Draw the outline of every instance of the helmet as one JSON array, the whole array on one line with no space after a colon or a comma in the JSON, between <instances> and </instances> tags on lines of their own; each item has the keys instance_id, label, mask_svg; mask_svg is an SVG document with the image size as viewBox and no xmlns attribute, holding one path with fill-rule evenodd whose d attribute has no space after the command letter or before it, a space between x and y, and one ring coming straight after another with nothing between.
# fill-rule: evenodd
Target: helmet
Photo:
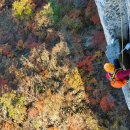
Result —
<instances>
[{"instance_id":1,"label":"helmet","mask_svg":"<svg viewBox=\"0 0 130 130\"><path fill-rule=\"evenodd\" d=\"M105 63L104 66L105 71L110 73L114 72L115 68L113 64L109 63Z\"/></svg>"}]
</instances>

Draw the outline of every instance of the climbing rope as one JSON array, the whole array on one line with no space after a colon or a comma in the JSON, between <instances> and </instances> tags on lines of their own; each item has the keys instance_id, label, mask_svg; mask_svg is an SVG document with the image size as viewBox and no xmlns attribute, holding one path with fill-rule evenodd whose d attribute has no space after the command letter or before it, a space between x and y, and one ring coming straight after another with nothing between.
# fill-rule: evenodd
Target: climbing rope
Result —
<instances>
[{"instance_id":1,"label":"climbing rope","mask_svg":"<svg viewBox=\"0 0 130 130\"><path fill-rule=\"evenodd\" d=\"M117 54L120 55L121 53L121 57L122 67L124 70L123 62L124 64L124 53L123 53L125 49L124 46L124 41L123 28L123 22L122 11L121 6L122 8L121 4L119 5L120 17L121 23L120 21L121 33L121 51ZM108 57L107 52L108 51L105 52L107 57ZM114 43L114 41L111 42ZM120 3L121 3L121 0L120 1Z\"/></svg>"},{"instance_id":2,"label":"climbing rope","mask_svg":"<svg viewBox=\"0 0 130 130\"><path fill-rule=\"evenodd\" d=\"M123 64L123 59L124 61L123 57L124 59L124 53L123 52L125 49L123 45L124 45L123 36L123 19L121 7L121 0L120 1L120 10L121 24L121 41L122 47L121 48L122 52L121 50L122 56L122 67L125 71L125 68ZM127 82L128 84L130 81L129 79ZM124 49L123 50L123 48L124 48Z\"/></svg>"},{"instance_id":3,"label":"climbing rope","mask_svg":"<svg viewBox=\"0 0 130 130\"><path fill-rule=\"evenodd\" d=\"M123 20L122 15L121 4L121 0L120 1L120 11L121 23L121 45L122 43L121 50L122 50L123 50L123 46L124 48L123 44L124 44L123 41L124 43L123 38ZM123 55L125 54L121 51L122 55L122 65L124 60L123 58L125 57Z\"/></svg>"}]
</instances>

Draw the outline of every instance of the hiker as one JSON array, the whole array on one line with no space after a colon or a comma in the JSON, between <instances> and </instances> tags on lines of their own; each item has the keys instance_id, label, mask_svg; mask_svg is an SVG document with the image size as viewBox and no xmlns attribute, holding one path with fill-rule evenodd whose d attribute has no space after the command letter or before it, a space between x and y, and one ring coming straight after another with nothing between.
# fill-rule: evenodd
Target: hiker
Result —
<instances>
[{"instance_id":1,"label":"hiker","mask_svg":"<svg viewBox=\"0 0 130 130\"><path fill-rule=\"evenodd\" d=\"M127 84L127 79L130 73L130 69L124 70L121 68L120 64L118 59L115 59L113 63L114 64L108 63L106 63L104 64L104 68L107 73L106 74L106 78L110 80L111 84L112 87L117 88L121 88Z\"/></svg>"}]
</instances>

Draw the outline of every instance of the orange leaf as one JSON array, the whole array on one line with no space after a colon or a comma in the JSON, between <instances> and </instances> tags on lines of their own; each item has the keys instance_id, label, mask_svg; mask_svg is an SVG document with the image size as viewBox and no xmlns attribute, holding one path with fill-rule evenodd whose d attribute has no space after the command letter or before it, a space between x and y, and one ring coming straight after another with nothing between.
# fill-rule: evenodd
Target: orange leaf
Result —
<instances>
[{"instance_id":1,"label":"orange leaf","mask_svg":"<svg viewBox=\"0 0 130 130\"><path fill-rule=\"evenodd\" d=\"M4 126L4 129L7 130L14 130L14 127L12 123L6 122Z\"/></svg>"},{"instance_id":2,"label":"orange leaf","mask_svg":"<svg viewBox=\"0 0 130 130\"><path fill-rule=\"evenodd\" d=\"M97 103L96 99L92 98L89 98L89 103L92 105L96 105Z\"/></svg>"},{"instance_id":3,"label":"orange leaf","mask_svg":"<svg viewBox=\"0 0 130 130\"><path fill-rule=\"evenodd\" d=\"M35 106L38 110L39 112L43 112L43 109L45 104L43 100L40 100L36 102Z\"/></svg>"},{"instance_id":4,"label":"orange leaf","mask_svg":"<svg viewBox=\"0 0 130 130\"><path fill-rule=\"evenodd\" d=\"M64 66L62 69L64 73L67 73L69 70L68 66Z\"/></svg>"},{"instance_id":5,"label":"orange leaf","mask_svg":"<svg viewBox=\"0 0 130 130\"><path fill-rule=\"evenodd\" d=\"M28 117L33 118L37 117L38 115L38 110L35 108L30 108L28 111Z\"/></svg>"},{"instance_id":6,"label":"orange leaf","mask_svg":"<svg viewBox=\"0 0 130 130\"><path fill-rule=\"evenodd\" d=\"M76 130L71 126L69 126L68 130Z\"/></svg>"},{"instance_id":7,"label":"orange leaf","mask_svg":"<svg viewBox=\"0 0 130 130\"><path fill-rule=\"evenodd\" d=\"M93 90L93 87L89 86L87 88L86 86L86 90L90 91Z\"/></svg>"},{"instance_id":8,"label":"orange leaf","mask_svg":"<svg viewBox=\"0 0 130 130\"><path fill-rule=\"evenodd\" d=\"M47 129L49 130L61 130L58 128L51 127L49 128Z\"/></svg>"},{"instance_id":9,"label":"orange leaf","mask_svg":"<svg viewBox=\"0 0 130 130\"><path fill-rule=\"evenodd\" d=\"M95 24L100 24L100 20L98 14L96 14L91 17L91 21Z\"/></svg>"}]
</instances>

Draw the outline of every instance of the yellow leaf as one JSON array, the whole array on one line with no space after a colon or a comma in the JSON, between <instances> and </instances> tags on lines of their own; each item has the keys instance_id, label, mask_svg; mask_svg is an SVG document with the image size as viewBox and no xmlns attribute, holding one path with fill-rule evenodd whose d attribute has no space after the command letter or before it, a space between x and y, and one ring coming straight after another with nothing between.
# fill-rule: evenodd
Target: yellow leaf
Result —
<instances>
[{"instance_id":1,"label":"yellow leaf","mask_svg":"<svg viewBox=\"0 0 130 130\"><path fill-rule=\"evenodd\" d=\"M70 72L71 73L66 75L66 80L65 80L67 85L71 86L73 88L78 91L80 88L81 90L81 87L83 84L80 74L78 71L78 68L76 67Z\"/></svg>"},{"instance_id":2,"label":"yellow leaf","mask_svg":"<svg viewBox=\"0 0 130 130\"><path fill-rule=\"evenodd\" d=\"M94 56L100 58L102 55L101 51L96 51Z\"/></svg>"},{"instance_id":3,"label":"yellow leaf","mask_svg":"<svg viewBox=\"0 0 130 130\"><path fill-rule=\"evenodd\" d=\"M95 85L97 82L98 81L94 78L93 77L90 81L90 83L94 83Z\"/></svg>"}]
</instances>

